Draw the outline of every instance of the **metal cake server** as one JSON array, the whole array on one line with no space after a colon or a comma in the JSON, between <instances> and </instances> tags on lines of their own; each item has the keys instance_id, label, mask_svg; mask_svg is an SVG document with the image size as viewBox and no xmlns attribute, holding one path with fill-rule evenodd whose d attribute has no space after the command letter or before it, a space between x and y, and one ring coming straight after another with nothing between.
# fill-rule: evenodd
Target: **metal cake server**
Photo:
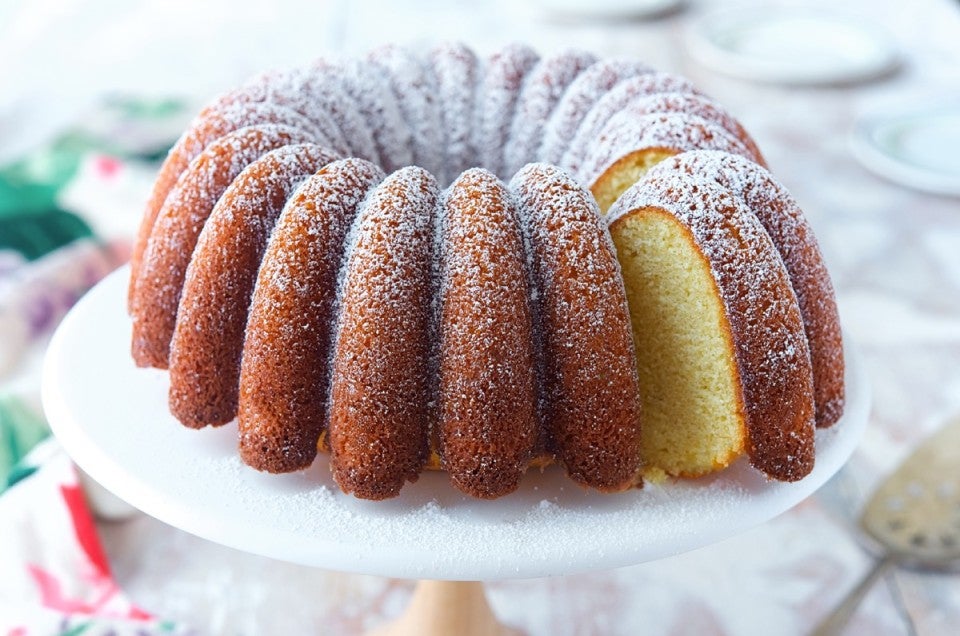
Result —
<instances>
[{"instance_id":1,"label":"metal cake server","mask_svg":"<svg viewBox=\"0 0 960 636\"><path fill-rule=\"evenodd\" d=\"M839 635L869 590L891 567L900 565L922 569L948 569L960 563L960 417L956 417L926 440L878 487L868 502L860 520L863 530L883 548L882 557L836 609L814 629L813 636Z\"/></svg>"}]
</instances>

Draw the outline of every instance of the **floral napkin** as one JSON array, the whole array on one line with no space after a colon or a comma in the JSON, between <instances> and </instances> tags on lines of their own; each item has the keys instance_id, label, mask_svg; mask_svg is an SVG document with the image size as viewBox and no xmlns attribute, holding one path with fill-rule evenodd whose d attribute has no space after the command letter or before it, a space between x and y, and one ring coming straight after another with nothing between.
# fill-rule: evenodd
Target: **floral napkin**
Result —
<instances>
[{"instance_id":1,"label":"floral napkin","mask_svg":"<svg viewBox=\"0 0 960 636\"><path fill-rule=\"evenodd\" d=\"M120 635L187 634L188 629L159 619L126 598L113 579L77 470L50 434L40 403L40 370L47 341L66 312L93 285L128 259L130 245L156 165L183 124L186 110L180 104L113 99L87 114L82 123L26 158L0 168L0 574L0 636L105 634Z\"/></svg>"}]
</instances>

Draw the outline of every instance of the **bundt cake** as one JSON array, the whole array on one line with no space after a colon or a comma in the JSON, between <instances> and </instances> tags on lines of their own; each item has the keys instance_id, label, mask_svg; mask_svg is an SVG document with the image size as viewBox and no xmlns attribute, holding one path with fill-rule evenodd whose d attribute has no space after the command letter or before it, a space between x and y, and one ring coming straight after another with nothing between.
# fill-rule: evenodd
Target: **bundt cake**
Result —
<instances>
[{"instance_id":1,"label":"bundt cake","mask_svg":"<svg viewBox=\"0 0 960 636\"><path fill-rule=\"evenodd\" d=\"M693 477L721 469L742 455L771 479L798 480L813 468L815 427L835 424L843 410L842 342L831 283L812 233L795 201L766 169L758 147L732 115L681 78L628 59L601 59L577 50L542 58L525 45L511 45L483 59L460 44L441 44L423 53L395 46L379 47L362 58L316 62L307 69L266 74L216 100L201 112L171 151L158 176L134 247L128 305L133 321L132 355L138 365L170 369L170 411L187 427L219 426L237 419L242 461L261 471L286 472L307 469L323 450L340 489L364 499L391 498L425 469L444 469L455 487L472 496L492 499L514 491L528 468L557 462L576 483L608 493L642 485L642 478Z\"/></svg>"}]
</instances>

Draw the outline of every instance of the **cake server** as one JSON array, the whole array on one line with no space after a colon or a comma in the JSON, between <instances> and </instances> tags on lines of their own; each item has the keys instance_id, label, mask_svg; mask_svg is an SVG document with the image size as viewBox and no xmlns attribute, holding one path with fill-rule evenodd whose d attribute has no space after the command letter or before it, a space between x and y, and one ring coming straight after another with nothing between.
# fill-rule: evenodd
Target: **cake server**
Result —
<instances>
[{"instance_id":1,"label":"cake server","mask_svg":"<svg viewBox=\"0 0 960 636\"><path fill-rule=\"evenodd\" d=\"M921 444L876 490L868 502L860 519L861 527L883 550L881 557L834 611L812 631L814 636L839 635L873 585L893 566L903 566L921 569L947 569L960 563L960 417L956 417Z\"/></svg>"}]
</instances>

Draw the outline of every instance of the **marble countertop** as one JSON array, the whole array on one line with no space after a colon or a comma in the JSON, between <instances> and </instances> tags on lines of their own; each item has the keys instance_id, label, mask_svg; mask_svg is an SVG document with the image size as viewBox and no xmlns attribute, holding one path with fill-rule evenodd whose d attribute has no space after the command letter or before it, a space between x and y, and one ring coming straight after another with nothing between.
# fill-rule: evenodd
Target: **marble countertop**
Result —
<instances>
[{"instance_id":1,"label":"marble countertop","mask_svg":"<svg viewBox=\"0 0 960 636\"><path fill-rule=\"evenodd\" d=\"M736 114L760 144L773 171L795 195L813 223L833 276L846 332L855 339L865 359L874 393L873 414L862 444L846 468L817 494L787 513L741 536L677 557L618 570L554 578L491 583L488 587L492 607L503 620L532 634L804 634L833 607L873 561L856 534L855 519L866 493L922 439L960 409L960 201L913 191L874 176L852 158L848 137L858 117L875 108L897 104L920 104L955 97L960 84L960 6L947 0L889 1L845 3L844 10L868 16L893 34L905 55L898 74L858 86L790 88L750 83L709 72L687 57L683 37L690 20L714 2L689 3L683 11L650 21L587 22L546 18L537 9L499 1L483 11L465 2L425 2L430 20L408 14L376 20L398 3L319 3L313 19L327 19L309 47L301 38L305 28L293 25L297 42L288 46L289 62L299 62L306 50L358 52L383 41L462 39L485 51L511 40L524 40L546 53L572 44L604 54L630 54L659 68L685 74ZM244 554L198 539L142 515L121 523L101 523L102 536L118 581L138 604L161 616L195 626L201 634L355 634L401 612L410 595L412 582L313 570ZM896 570L871 592L851 624L850 634L950 634L960 625L960 580L955 575ZM280 33L286 3L236 21L257 19ZM251 55L247 52L234 72L246 74ZM283 51L271 49L270 64L283 57ZM221 87L211 80L206 95ZM153 4L144 2L140 20Z\"/></svg>"}]
</instances>

